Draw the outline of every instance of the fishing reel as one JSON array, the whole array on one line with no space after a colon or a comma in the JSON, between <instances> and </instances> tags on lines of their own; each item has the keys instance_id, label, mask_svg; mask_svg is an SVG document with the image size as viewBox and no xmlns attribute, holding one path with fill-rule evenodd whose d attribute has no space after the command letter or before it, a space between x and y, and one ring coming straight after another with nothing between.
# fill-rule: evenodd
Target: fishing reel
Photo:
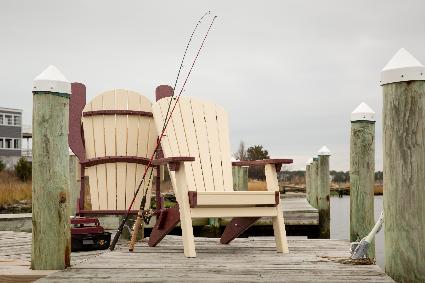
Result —
<instances>
[{"instance_id":1,"label":"fishing reel","mask_svg":"<svg viewBox=\"0 0 425 283\"><path fill-rule=\"evenodd\" d=\"M143 210L142 214L141 216L145 224L148 224L150 221L153 215L155 214L153 210L151 209L147 209L149 210Z\"/></svg>"}]
</instances>

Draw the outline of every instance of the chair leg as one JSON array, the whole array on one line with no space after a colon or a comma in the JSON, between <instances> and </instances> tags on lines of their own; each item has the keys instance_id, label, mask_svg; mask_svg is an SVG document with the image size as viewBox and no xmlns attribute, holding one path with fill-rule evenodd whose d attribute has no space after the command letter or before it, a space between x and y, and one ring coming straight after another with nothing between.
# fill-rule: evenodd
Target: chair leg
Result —
<instances>
[{"instance_id":1,"label":"chair leg","mask_svg":"<svg viewBox=\"0 0 425 283\"><path fill-rule=\"evenodd\" d=\"M185 207L184 206L180 206L180 220L182 232L183 243L184 249L184 253L186 257L196 257L195 245L193 232L192 219L189 211L185 209Z\"/></svg>"},{"instance_id":2,"label":"chair leg","mask_svg":"<svg viewBox=\"0 0 425 283\"><path fill-rule=\"evenodd\" d=\"M169 233L170 233L172 229L176 227L176 226L180 221L180 216L179 209L178 205L175 206L166 210L166 214L160 216L154 226L150 235L149 240L148 242L149 246L154 247Z\"/></svg>"},{"instance_id":3,"label":"chair leg","mask_svg":"<svg viewBox=\"0 0 425 283\"><path fill-rule=\"evenodd\" d=\"M256 221L260 219L260 217L237 217L232 219L230 223L226 225L226 227L221 237L220 242L222 244L229 244L231 241L239 236L253 225L254 225Z\"/></svg>"},{"instance_id":4,"label":"chair leg","mask_svg":"<svg viewBox=\"0 0 425 283\"><path fill-rule=\"evenodd\" d=\"M289 253L288 245L287 241L286 234L285 226L283 216L283 212L279 203L276 207L277 211L277 216L273 217L272 218L274 233L277 251L281 253Z\"/></svg>"}]
</instances>

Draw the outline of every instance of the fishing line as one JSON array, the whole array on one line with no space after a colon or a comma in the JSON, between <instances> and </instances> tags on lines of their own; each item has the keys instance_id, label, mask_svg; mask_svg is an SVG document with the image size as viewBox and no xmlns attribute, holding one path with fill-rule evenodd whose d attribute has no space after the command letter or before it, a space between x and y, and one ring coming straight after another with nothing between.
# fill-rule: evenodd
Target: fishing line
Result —
<instances>
[{"instance_id":1,"label":"fishing line","mask_svg":"<svg viewBox=\"0 0 425 283\"><path fill-rule=\"evenodd\" d=\"M187 75L181 90L176 98L174 98L176 101L174 105L169 114L169 118L166 115L164 124L163 129L160 136L157 141L157 143L144 172L142 179L136 191L128 209L126 214L119 227L109 248L112 251L115 247L118 240L121 234L125 224L129 217L131 209L134 203L136 197L146 176L148 170L151 166L156 153L161 141L163 137L167 126L169 122L177 104L191 73L199 55L204 45L206 39L208 35L217 16L214 17L209 27L207 32L204 37L204 38L195 58ZM170 99L170 103L171 101L174 99Z\"/></svg>"}]
</instances>

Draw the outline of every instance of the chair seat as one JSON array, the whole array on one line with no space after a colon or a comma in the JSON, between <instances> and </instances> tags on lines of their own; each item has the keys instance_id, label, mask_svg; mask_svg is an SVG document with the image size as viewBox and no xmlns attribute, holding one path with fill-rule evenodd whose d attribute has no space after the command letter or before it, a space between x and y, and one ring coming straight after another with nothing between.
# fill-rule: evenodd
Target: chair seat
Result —
<instances>
[{"instance_id":1,"label":"chair seat","mask_svg":"<svg viewBox=\"0 0 425 283\"><path fill-rule=\"evenodd\" d=\"M255 206L259 205L264 206L276 206L280 200L280 196L278 191L211 191L199 191L195 192L193 191L189 191L189 195L190 205L192 208L197 207L222 206Z\"/></svg>"}]
</instances>

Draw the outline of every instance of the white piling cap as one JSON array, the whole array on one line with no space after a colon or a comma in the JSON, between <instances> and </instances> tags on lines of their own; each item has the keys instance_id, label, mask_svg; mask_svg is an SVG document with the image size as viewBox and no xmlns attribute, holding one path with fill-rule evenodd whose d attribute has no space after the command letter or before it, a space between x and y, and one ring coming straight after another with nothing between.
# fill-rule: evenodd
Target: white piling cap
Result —
<instances>
[{"instance_id":1,"label":"white piling cap","mask_svg":"<svg viewBox=\"0 0 425 283\"><path fill-rule=\"evenodd\" d=\"M71 94L71 84L61 72L55 67L55 66L51 65L46 68L43 72L36 77L33 82L33 91L37 91L52 92L60 93Z\"/></svg>"},{"instance_id":2,"label":"white piling cap","mask_svg":"<svg viewBox=\"0 0 425 283\"><path fill-rule=\"evenodd\" d=\"M357 121L375 121L375 113L366 103L362 102L351 114L351 120L352 122Z\"/></svg>"},{"instance_id":3,"label":"white piling cap","mask_svg":"<svg viewBox=\"0 0 425 283\"><path fill-rule=\"evenodd\" d=\"M425 80L425 66L420 63L416 58L403 48L401 48L392 58L383 69L381 72L381 85L398 82L404 81L421 80Z\"/></svg>"},{"instance_id":4,"label":"white piling cap","mask_svg":"<svg viewBox=\"0 0 425 283\"><path fill-rule=\"evenodd\" d=\"M313 160L311 157L306 163L306 165L312 165L310 164L314 161Z\"/></svg>"},{"instance_id":5,"label":"white piling cap","mask_svg":"<svg viewBox=\"0 0 425 283\"><path fill-rule=\"evenodd\" d=\"M71 148L69 146L69 155L71 156L75 156L75 155Z\"/></svg>"},{"instance_id":6,"label":"white piling cap","mask_svg":"<svg viewBox=\"0 0 425 283\"><path fill-rule=\"evenodd\" d=\"M319 149L318 154L320 156L330 156L331 154L330 150L325 146L323 146Z\"/></svg>"}]
</instances>

